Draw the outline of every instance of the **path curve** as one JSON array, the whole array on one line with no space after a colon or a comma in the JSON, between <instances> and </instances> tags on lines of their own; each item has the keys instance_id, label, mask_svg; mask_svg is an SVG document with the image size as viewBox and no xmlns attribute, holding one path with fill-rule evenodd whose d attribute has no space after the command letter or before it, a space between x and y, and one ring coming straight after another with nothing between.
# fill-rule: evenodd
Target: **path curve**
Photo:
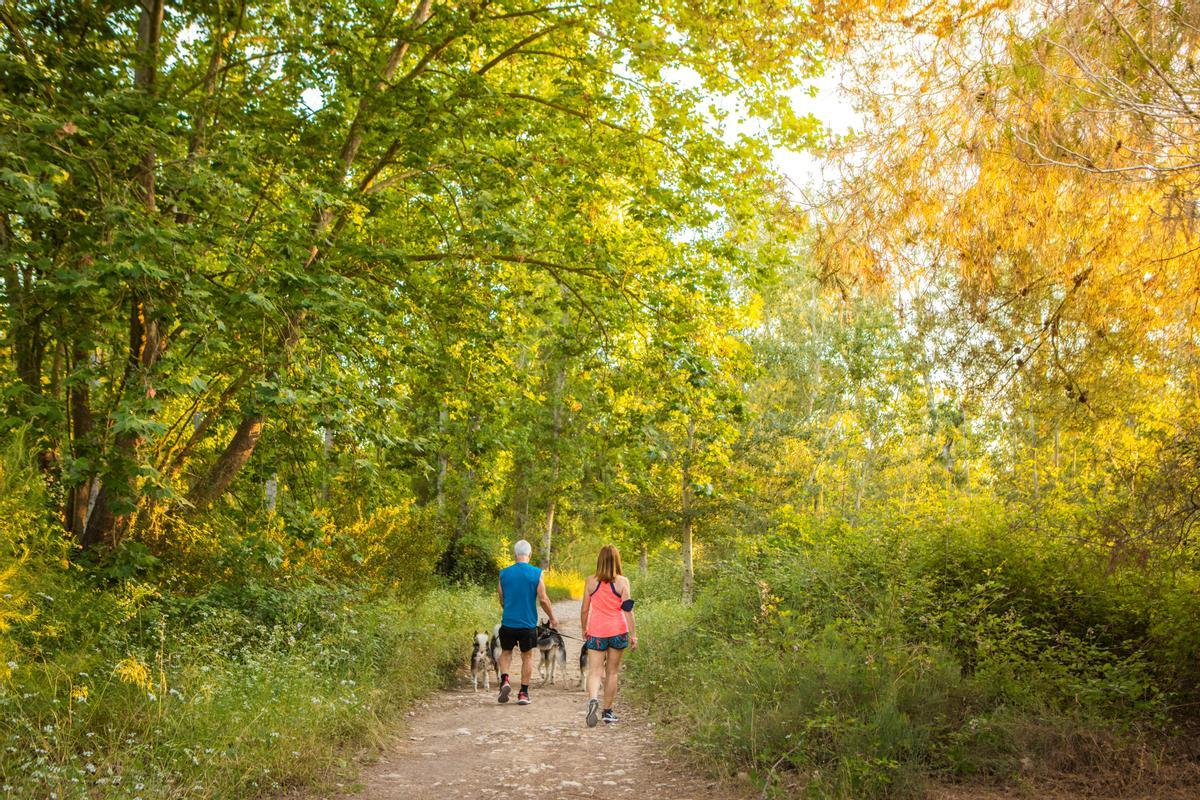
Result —
<instances>
[{"instance_id":1,"label":"path curve","mask_svg":"<svg viewBox=\"0 0 1200 800\"><path fill-rule=\"evenodd\" d=\"M584 724L585 693L579 689L578 642L568 639L567 679L543 688L535 667L530 706L518 706L514 699L507 704L497 704L494 674L490 691L473 692L466 667L452 688L435 693L408 717L394 744L384 750L376 762L364 767L355 797L364 800L482 800L507 797L586 798L657 800L733 800L738 796L725 786L674 763L657 742L652 724L618 699L619 724L588 729ZM579 637L579 601L562 601L555 606L562 632ZM519 676L519 654L515 652L513 670Z\"/></svg>"}]
</instances>

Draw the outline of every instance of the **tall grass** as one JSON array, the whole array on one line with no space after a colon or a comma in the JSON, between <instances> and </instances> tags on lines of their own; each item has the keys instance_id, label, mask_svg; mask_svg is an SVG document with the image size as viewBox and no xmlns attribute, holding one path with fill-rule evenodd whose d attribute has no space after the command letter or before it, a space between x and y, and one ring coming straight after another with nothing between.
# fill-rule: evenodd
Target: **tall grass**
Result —
<instances>
[{"instance_id":1,"label":"tall grass","mask_svg":"<svg viewBox=\"0 0 1200 800\"><path fill-rule=\"evenodd\" d=\"M155 552L134 539L100 562L81 567L57 524L45 516L45 490L17 437L0 455L0 771L0 797L24 800L168 798L193 800L261 797L291 785L352 780L349 747L370 741L402 707L442 683L450 670L465 666L471 632L489 627L496 604L490 594L478 589L430 588L429 569L415 550L362 550L376 539L358 535L351 553L339 542L344 531L325 523L310 543L297 539L294 550L318 551L322 565L279 549L284 533L247 524L176 529L194 539ZM347 585L343 573L326 568L349 560L361 564L362 586ZM396 523L376 514L370 536L397 538ZM180 559L166 564L167 551Z\"/></svg>"},{"instance_id":2,"label":"tall grass","mask_svg":"<svg viewBox=\"0 0 1200 800\"><path fill-rule=\"evenodd\" d=\"M98 638L88 649L62 649L53 657L18 665L0 698L5 743L0 758L0 781L4 796L16 798L245 798L337 776L350 744L366 741L408 702L442 683L451 669L462 666L471 631L484 628L494 609L491 600L478 591L435 590L422 599L372 598L350 590L306 588L271 598L290 610L269 622L211 601L190 604L186 612L157 605L142 609L128 631Z\"/></svg>"},{"instance_id":3,"label":"tall grass","mask_svg":"<svg viewBox=\"0 0 1200 800\"><path fill-rule=\"evenodd\" d=\"M630 683L697 757L731 772L744 771L767 793L850 798L919 796L928 779L1006 781L1072 764L1115 764L1125 746L1133 747L1147 736L1168 736L1178 720L1169 710L1194 696L1198 668L1180 655L1200 642L1198 615L1177 612L1198 602L1185 575L1166 581L1137 574L1111 575L1072 546L1033 543L1002 520L972 516L950 530L939 525L816 528L783 532L772 541L759 541L726 563L707 565L693 606L674 601L674 579L646 586L638 613L644 647L630 663Z\"/></svg>"}]
</instances>

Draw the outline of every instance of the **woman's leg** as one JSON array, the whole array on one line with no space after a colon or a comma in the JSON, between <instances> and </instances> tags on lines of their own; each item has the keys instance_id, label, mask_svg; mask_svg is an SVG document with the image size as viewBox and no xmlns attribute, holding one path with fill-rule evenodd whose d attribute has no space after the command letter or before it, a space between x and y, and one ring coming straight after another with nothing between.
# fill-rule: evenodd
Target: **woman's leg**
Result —
<instances>
[{"instance_id":1,"label":"woman's leg","mask_svg":"<svg viewBox=\"0 0 1200 800\"><path fill-rule=\"evenodd\" d=\"M605 656L605 652L589 649L587 651L588 664L587 685L588 698L593 699L598 699L602 679L604 672Z\"/></svg>"},{"instance_id":2,"label":"woman's leg","mask_svg":"<svg viewBox=\"0 0 1200 800\"><path fill-rule=\"evenodd\" d=\"M606 674L603 709L612 709L617 692L619 668L624 654L624 649L610 648L604 652L606 656L605 667Z\"/></svg>"}]
</instances>

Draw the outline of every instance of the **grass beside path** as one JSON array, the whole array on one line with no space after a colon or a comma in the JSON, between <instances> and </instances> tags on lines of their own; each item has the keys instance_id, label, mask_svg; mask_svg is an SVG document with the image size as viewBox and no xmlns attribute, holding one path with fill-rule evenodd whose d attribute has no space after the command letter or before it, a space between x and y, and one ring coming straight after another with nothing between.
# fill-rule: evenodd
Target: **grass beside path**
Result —
<instances>
[{"instance_id":1,"label":"grass beside path","mask_svg":"<svg viewBox=\"0 0 1200 800\"><path fill-rule=\"evenodd\" d=\"M162 609L127 622L129 630L112 632L85 646L63 649L41 661L16 666L11 682L0 690L0 723L5 740L0 756L0 798L123 798L199 800L265 796L287 787L346 780L352 749L369 741L407 704L443 684L449 670L463 666L471 632L487 628L496 611L493 598L479 590L435 590L419 601L308 586L298 590L278 591L237 608L211 598L186 610Z\"/></svg>"}]
</instances>

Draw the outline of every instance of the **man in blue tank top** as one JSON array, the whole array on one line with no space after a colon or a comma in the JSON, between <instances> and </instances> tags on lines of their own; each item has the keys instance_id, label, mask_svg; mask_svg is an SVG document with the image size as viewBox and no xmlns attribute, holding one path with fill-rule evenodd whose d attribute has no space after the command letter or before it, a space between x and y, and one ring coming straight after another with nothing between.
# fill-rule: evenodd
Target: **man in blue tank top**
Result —
<instances>
[{"instance_id":1,"label":"man in blue tank top","mask_svg":"<svg viewBox=\"0 0 1200 800\"><path fill-rule=\"evenodd\" d=\"M499 703L507 703L511 692L508 673L514 647L519 646L522 654L522 679L517 702L522 705L530 704L529 689L533 666L533 650L536 645L538 618L538 603L548 613L550 626L557 629L557 621L545 587L541 569L529 563L532 548L528 541L520 540L514 546L514 564L501 571L499 578L499 598L503 613L498 636L502 651L499 661L500 681Z\"/></svg>"}]
</instances>

